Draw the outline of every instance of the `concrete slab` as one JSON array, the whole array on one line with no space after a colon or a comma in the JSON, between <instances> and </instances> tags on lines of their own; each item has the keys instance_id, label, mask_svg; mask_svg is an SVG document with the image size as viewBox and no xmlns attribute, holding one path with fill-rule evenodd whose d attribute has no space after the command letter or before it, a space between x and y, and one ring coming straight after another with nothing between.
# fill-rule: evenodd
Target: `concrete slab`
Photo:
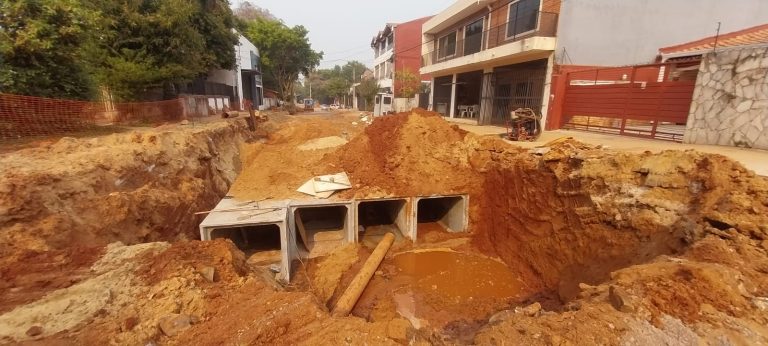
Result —
<instances>
[{"instance_id":1,"label":"concrete slab","mask_svg":"<svg viewBox=\"0 0 768 346\"><path fill-rule=\"evenodd\" d=\"M345 244L355 242L354 214L353 201L346 201L310 200L306 201L291 201L288 211L288 218L289 240L293 246L289 251L289 256L312 258L328 254L336 248Z\"/></svg>"},{"instance_id":2,"label":"concrete slab","mask_svg":"<svg viewBox=\"0 0 768 346\"><path fill-rule=\"evenodd\" d=\"M412 218L413 222L412 229L413 239L418 239L418 224L426 222L436 222L442 226L449 232L464 232L468 231L468 211L469 199L468 195L441 195L439 196L422 196L413 198L413 209Z\"/></svg>"},{"instance_id":3,"label":"concrete slab","mask_svg":"<svg viewBox=\"0 0 768 346\"><path fill-rule=\"evenodd\" d=\"M291 275L291 263L294 258L289 250L292 246L288 232L287 213L287 201L266 201L262 202L246 201L239 201L233 198L224 197L199 226L201 240L211 240L217 238L228 238L241 247L245 244L247 248L241 248L244 252L253 252L264 251L264 243L253 243L269 239L270 235L264 235L263 233L272 231L276 228L279 233L280 269L279 280L289 283ZM249 251L249 247L256 250Z\"/></svg>"},{"instance_id":4,"label":"concrete slab","mask_svg":"<svg viewBox=\"0 0 768 346\"><path fill-rule=\"evenodd\" d=\"M355 211L355 240L359 242L364 242L375 245L387 233L395 233L396 240L404 238L415 240L415 236L412 225L414 221L413 217L412 208L413 204L411 198L382 198L378 199L366 199L354 201Z\"/></svg>"}]
</instances>

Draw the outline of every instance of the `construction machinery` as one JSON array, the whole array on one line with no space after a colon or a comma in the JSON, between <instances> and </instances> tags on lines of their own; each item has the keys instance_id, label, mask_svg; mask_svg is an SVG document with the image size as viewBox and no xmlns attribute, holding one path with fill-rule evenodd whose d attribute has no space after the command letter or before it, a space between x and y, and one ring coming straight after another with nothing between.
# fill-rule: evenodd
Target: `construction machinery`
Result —
<instances>
[{"instance_id":1,"label":"construction machinery","mask_svg":"<svg viewBox=\"0 0 768 346\"><path fill-rule=\"evenodd\" d=\"M313 112L314 110L314 100L309 98L307 98L303 100L303 106L304 104L303 110L307 112Z\"/></svg>"},{"instance_id":2,"label":"construction machinery","mask_svg":"<svg viewBox=\"0 0 768 346\"><path fill-rule=\"evenodd\" d=\"M541 126L540 122L541 118L540 114L537 115L531 108L519 108L510 112L510 119L506 120L507 139L514 141L535 141L541 133Z\"/></svg>"}]
</instances>

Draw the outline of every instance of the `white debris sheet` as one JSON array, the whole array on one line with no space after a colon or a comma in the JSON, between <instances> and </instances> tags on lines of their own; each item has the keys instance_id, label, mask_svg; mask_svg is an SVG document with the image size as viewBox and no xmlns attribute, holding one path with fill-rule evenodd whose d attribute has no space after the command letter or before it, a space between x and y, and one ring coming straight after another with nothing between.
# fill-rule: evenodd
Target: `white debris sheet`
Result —
<instances>
[{"instance_id":1,"label":"white debris sheet","mask_svg":"<svg viewBox=\"0 0 768 346\"><path fill-rule=\"evenodd\" d=\"M351 188L351 183L346 172L343 172L334 174L318 176L314 177L303 184L296 191L324 199L330 197L334 192Z\"/></svg>"}]
</instances>

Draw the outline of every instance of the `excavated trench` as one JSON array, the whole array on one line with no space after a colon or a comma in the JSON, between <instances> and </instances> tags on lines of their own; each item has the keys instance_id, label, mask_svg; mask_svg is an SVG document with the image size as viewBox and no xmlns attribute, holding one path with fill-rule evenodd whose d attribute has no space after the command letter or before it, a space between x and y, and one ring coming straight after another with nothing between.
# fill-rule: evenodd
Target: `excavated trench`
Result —
<instances>
[{"instance_id":1,"label":"excavated trench","mask_svg":"<svg viewBox=\"0 0 768 346\"><path fill-rule=\"evenodd\" d=\"M281 257L281 226L288 232L304 262L293 261L292 266L305 272L293 275L288 290L315 293L321 310L333 306L384 232L395 232L398 238L351 313L373 323L405 318L423 339L467 343L499 312L538 302L548 311L565 311L580 292L579 284L595 285L608 281L613 271L654 260L662 255L682 253L700 237L692 235L707 227L729 233L736 222L711 212L727 192L732 176L747 175L726 160L671 154L634 156L610 153L592 160L573 154L541 158L523 151L466 137L452 129L439 128L456 148L426 147L412 158L399 154L422 148L411 143L386 152L370 149L373 158L394 157L375 164L356 160L363 155L354 145L379 143L373 140L353 141L339 152L355 159L332 167L349 172L357 188L380 187L392 181L385 198L343 192L333 205L308 204L286 206L285 225L253 224L211 230L211 238L227 238L248 257L248 265L267 266ZM162 240L176 242L198 238L198 225L203 218L192 213L213 208L231 189L236 180L247 177L248 159L241 160L241 145L254 139L240 124L182 135L167 134L133 139L118 154L71 166L97 168L67 173L76 179L52 178L48 172L6 178L4 189L17 195L1 218L0 250L28 248L61 249L75 243L99 246L118 240L130 244ZM337 252L353 253L349 262L337 261L337 278L326 280L323 297L314 290L318 282L312 281L326 259L333 259ZM38 297L57 287L42 289L22 274L0 272L8 285L0 287L0 294L35 289ZM399 135L421 143L433 132L418 122L433 120L415 117L414 129ZM301 174L280 174L282 178L307 179ZM358 242L351 252L342 244ZM368 128L387 123L378 120ZM318 319L331 317L313 313ZM254 189L264 188L260 180Z\"/></svg>"}]
</instances>

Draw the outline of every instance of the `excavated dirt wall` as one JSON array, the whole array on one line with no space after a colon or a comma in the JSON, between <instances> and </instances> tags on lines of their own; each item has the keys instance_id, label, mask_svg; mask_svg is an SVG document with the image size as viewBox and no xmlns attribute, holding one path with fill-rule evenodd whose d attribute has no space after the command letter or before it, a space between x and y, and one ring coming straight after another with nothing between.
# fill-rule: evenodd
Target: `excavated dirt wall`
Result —
<instances>
[{"instance_id":1,"label":"excavated dirt wall","mask_svg":"<svg viewBox=\"0 0 768 346\"><path fill-rule=\"evenodd\" d=\"M173 241L197 238L197 227L203 216L192 216L194 212L210 209L225 195L240 170L239 146L253 138L242 121L160 128L88 139L65 138L57 142L0 156L0 254L0 293L5 299L0 300L0 311L41 296L51 290L67 287L80 280L89 265L100 257L106 244L117 241L129 244L157 241Z\"/></svg>"},{"instance_id":2,"label":"excavated dirt wall","mask_svg":"<svg viewBox=\"0 0 768 346\"><path fill-rule=\"evenodd\" d=\"M239 148L250 136L242 122L226 122L214 124L158 129L146 133L138 132L127 135L121 134L82 140L67 138L40 148L22 150L0 157L0 230L0 249L7 251L13 248L38 249L58 249L81 243L95 246L117 241L128 243L196 238L197 219L189 215L212 207L225 195L240 170Z\"/></svg>"}]
</instances>

